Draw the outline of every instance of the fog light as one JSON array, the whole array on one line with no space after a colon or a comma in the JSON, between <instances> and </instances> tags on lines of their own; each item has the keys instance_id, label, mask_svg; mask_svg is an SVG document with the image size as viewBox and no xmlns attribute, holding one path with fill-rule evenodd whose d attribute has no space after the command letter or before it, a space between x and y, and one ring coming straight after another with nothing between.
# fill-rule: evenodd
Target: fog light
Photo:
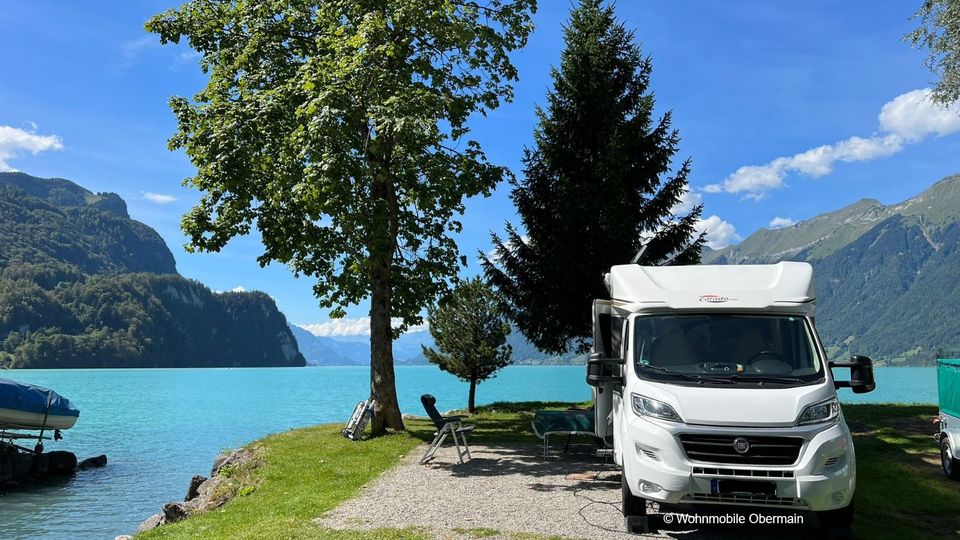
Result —
<instances>
[{"instance_id":1,"label":"fog light","mask_svg":"<svg viewBox=\"0 0 960 540\"><path fill-rule=\"evenodd\" d=\"M845 498L845 494L841 491L837 491L832 494L832 499L836 502L842 502Z\"/></svg>"},{"instance_id":2,"label":"fog light","mask_svg":"<svg viewBox=\"0 0 960 540\"><path fill-rule=\"evenodd\" d=\"M643 481L640 484L640 488L641 492L646 493L656 493L662 490L662 487L657 484L651 482Z\"/></svg>"}]
</instances>

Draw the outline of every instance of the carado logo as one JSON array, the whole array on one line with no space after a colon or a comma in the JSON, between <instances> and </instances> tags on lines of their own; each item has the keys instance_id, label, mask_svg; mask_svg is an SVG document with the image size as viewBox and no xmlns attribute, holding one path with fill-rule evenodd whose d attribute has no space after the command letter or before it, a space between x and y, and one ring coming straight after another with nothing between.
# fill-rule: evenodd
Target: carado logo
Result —
<instances>
[{"instance_id":1,"label":"carado logo","mask_svg":"<svg viewBox=\"0 0 960 540\"><path fill-rule=\"evenodd\" d=\"M714 304L721 303L729 302L737 299L725 296L710 294L705 295L701 295L699 298L699 302L714 303Z\"/></svg>"}]
</instances>

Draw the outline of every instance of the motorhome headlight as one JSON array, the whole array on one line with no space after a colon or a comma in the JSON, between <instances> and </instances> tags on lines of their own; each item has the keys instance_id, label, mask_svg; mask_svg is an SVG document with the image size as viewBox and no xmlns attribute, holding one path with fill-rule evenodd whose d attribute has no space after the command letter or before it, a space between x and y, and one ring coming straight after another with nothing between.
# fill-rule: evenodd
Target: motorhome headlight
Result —
<instances>
[{"instance_id":1,"label":"motorhome headlight","mask_svg":"<svg viewBox=\"0 0 960 540\"><path fill-rule=\"evenodd\" d=\"M838 399L834 398L829 400L808 406L800 415L797 421L797 425L804 425L828 422L836 420L839 416L840 410Z\"/></svg>"},{"instance_id":2,"label":"motorhome headlight","mask_svg":"<svg viewBox=\"0 0 960 540\"><path fill-rule=\"evenodd\" d=\"M633 393L632 396L632 404L634 412L638 415L645 416L675 422L682 422L681 418L671 405L645 396Z\"/></svg>"}]
</instances>

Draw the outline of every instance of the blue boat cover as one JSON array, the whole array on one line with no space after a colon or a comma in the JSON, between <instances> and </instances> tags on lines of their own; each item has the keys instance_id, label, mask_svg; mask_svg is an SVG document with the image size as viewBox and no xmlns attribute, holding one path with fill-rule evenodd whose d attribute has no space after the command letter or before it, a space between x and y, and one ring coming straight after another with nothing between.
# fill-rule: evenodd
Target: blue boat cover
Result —
<instances>
[{"instance_id":1,"label":"blue boat cover","mask_svg":"<svg viewBox=\"0 0 960 540\"><path fill-rule=\"evenodd\" d=\"M49 415L79 417L79 410L72 406L68 399L61 396L55 392L46 388L5 379L0 379L0 408L12 409L26 412L44 414L47 410L49 399Z\"/></svg>"}]
</instances>

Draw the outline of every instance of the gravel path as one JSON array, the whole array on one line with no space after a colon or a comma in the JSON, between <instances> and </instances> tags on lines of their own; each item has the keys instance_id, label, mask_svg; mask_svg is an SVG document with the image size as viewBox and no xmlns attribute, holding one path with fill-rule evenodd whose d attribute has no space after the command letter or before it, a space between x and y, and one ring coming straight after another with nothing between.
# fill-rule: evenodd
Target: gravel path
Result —
<instances>
[{"instance_id":1,"label":"gravel path","mask_svg":"<svg viewBox=\"0 0 960 540\"><path fill-rule=\"evenodd\" d=\"M508 445L486 446L471 446L472 459L460 465L452 447L443 447L428 465L419 465L418 461L426 447L421 447L407 455L399 465L363 488L360 494L316 520L319 525L334 529L363 529L415 527L430 531L439 539L471 538L468 529L487 529L502 532L493 538L511 538L511 533L521 532L568 538L630 540L641 538L623 532L623 519L620 512L620 474L618 469L588 454L552 455L546 459L540 454L541 447L533 445ZM687 539L769 537L770 531L745 530L738 528L711 532L670 532L669 536ZM781 539L805 536L792 536L781 529L776 534Z\"/></svg>"}]
</instances>

